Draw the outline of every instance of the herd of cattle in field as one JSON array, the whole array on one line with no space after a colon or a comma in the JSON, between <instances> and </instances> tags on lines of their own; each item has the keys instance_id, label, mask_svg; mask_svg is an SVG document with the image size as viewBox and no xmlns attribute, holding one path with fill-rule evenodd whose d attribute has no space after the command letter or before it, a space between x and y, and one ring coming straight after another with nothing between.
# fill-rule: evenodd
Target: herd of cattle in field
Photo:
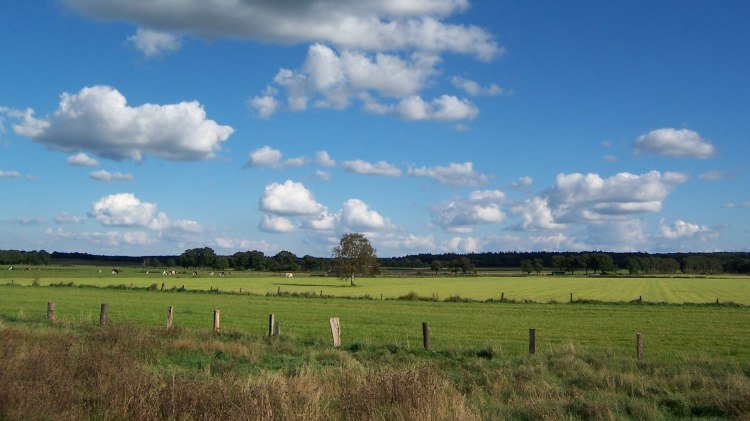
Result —
<instances>
[{"instance_id":1,"label":"herd of cattle in field","mask_svg":"<svg viewBox=\"0 0 750 421\"><path fill-rule=\"evenodd\" d=\"M162 276L170 276L185 275L188 273L186 271L164 270L162 272ZM112 268L111 273L113 275L117 275L120 273L120 269ZM293 273L285 273L285 278L292 278L294 277ZM200 274L196 271L192 271L192 276L196 278ZM225 272L223 271L218 272L218 276L223 277L225 276ZM211 270L209 276L215 276L215 272ZM7 270L15 270L14 266L10 266ZM145 272L146 275L150 275L150 269ZM101 274L103 270L99 269L99 274ZM231 270L227 274L231 276ZM27 267L26 270L30 270Z\"/></svg>"}]
</instances>

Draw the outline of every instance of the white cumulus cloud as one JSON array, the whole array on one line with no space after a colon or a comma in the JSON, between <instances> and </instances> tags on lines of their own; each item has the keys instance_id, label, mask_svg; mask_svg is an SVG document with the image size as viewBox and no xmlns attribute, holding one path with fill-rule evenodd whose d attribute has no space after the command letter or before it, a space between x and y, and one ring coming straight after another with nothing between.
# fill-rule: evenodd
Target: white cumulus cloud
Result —
<instances>
[{"instance_id":1,"label":"white cumulus cloud","mask_svg":"<svg viewBox=\"0 0 750 421\"><path fill-rule=\"evenodd\" d=\"M636 153L643 154L649 153L679 158L684 157L689 157L705 159L712 157L715 153L715 148L713 144L707 140L703 139L697 132L685 129L661 128L640 136L635 142Z\"/></svg>"},{"instance_id":2,"label":"white cumulus cloud","mask_svg":"<svg viewBox=\"0 0 750 421\"><path fill-rule=\"evenodd\" d=\"M296 228L292 222L287 218L279 216L265 214L259 227L262 231L274 233L286 233L294 231Z\"/></svg>"},{"instance_id":3,"label":"white cumulus cloud","mask_svg":"<svg viewBox=\"0 0 750 421\"><path fill-rule=\"evenodd\" d=\"M660 233L664 238L673 240L678 239L691 238L701 234L711 233L712 231L710 228L687 222L681 219L675 220L672 226L668 225L662 217L659 224L659 229Z\"/></svg>"},{"instance_id":4,"label":"white cumulus cloud","mask_svg":"<svg viewBox=\"0 0 750 421\"><path fill-rule=\"evenodd\" d=\"M156 31L139 27L134 35L127 38L128 42L135 46L147 58L157 57L168 53L178 51L182 46L182 42L179 37L167 32Z\"/></svg>"},{"instance_id":5,"label":"white cumulus cloud","mask_svg":"<svg viewBox=\"0 0 750 421\"><path fill-rule=\"evenodd\" d=\"M282 155L281 151L274 149L269 146L264 146L254 151L249 154L249 159L246 165L248 167L267 167L279 169L289 167L305 165L307 162L306 158L301 157L282 160Z\"/></svg>"},{"instance_id":6,"label":"white cumulus cloud","mask_svg":"<svg viewBox=\"0 0 750 421\"><path fill-rule=\"evenodd\" d=\"M494 83L487 86L481 86L478 82L458 76L451 77L451 83L457 88L472 96L478 96L482 95L487 96L492 96L504 94L506 92L500 87Z\"/></svg>"},{"instance_id":7,"label":"white cumulus cloud","mask_svg":"<svg viewBox=\"0 0 750 421\"><path fill-rule=\"evenodd\" d=\"M517 181L512 182L507 186L511 188L512 189L520 189L532 185L534 181L532 177L528 176L523 176L516 180Z\"/></svg>"},{"instance_id":8,"label":"white cumulus cloud","mask_svg":"<svg viewBox=\"0 0 750 421\"><path fill-rule=\"evenodd\" d=\"M133 179L132 174L126 173L117 172L111 173L105 170L98 171L90 172L89 177L94 180L107 182L118 181L132 181Z\"/></svg>"},{"instance_id":9,"label":"white cumulus cloud","mask_svg":"<svg viewBox=\"0 0 750 421\"><path fill-rule=\"evenodd\" d=\"M395 113L399 118L410 121L427 120L452 121L461 120L473 120L478 116L479 110L476 106L466 99L460 99L451 95L442 95L428 103L419 96L412 96L402 99L396 106Z\"/></svg>"},{"instance_id":10,"label":"white cumulus cloud","mask_svg":"<svg viewBox=\"0 0 750 421\"><path fill-rule=\"evenodd\" d=\"M85 153L79 151L79 153L72 155L68 157L66 162L72 165L90 167L95 167L99 165L98 161Z\"/></svg>"},{"instance_id":11,"label":"white cumulus cloud","mask_svg":"<svg viewBox=\"0 0 750 421\"><path fill-rule=\"evenodd\" d=\"M171 0L112 0L105 2L94 0L63 0L67 5L87 15L102 19L123 20L160 31L177 32L208 38L224 37L253 39L264 42L291 43L323 41L347 49L374 51L416 50L436 52L451 52L473 55L482 60L489 60L501 54L503 50L488 31L476 26L443 23L442 19L469 7L468 0L421 0L413 1L345 0L334 2L323 0L292 2L260 0L238 1L219 0L208 3L202 0L183 0L176 6Z\"/></svg>"},{"instance_id":12,"label":"white cumulus cloud","mask_svg":"<svg viewBox=\"0 0 750 421\"><path fill-rule=\"evenodd\" d=\"M471 192L466 199L450 200L431 207L432 219L435 224L450 232L471 232L474 226L485 224L497 224L503 222L506 216L500 206L506 202L505 194L497 189Z\"/></svg>"},{"instance_id":13,"label":"white cumulus cloud","mask_svg":"<svg viewBox=\"0 0 750 421\"><path fill-rule=\"evenodd\" d=\"M579 173L559 174L553 187L547 191L546 196L558 222L611 219L622 216L648 212L657 212L661 210L663 202L676 185L683 183L688 177L681 173L652 171L644 174L619 173L607 179L593 173L585 175Z\"/></svg>"},{"instance_id":14,"label":"white cumulus cloud","mask_svg":"<svg viewBox=\"0 0 750 421\"><path fill-rule=\"evenodd\" d=\"M411 168L407 171L409 175L417 177L427 177L432 178L441 183L455 186L474 187L488 183L488 177L484 174L475 171L473 167L473 163L468 161L463 163L451 163L446 166L442 166Z\"/></svg>"},{"instance_id":15,"label":"white cumulus cloud","mask_svg":"<svg viewBox=\"0 0 750 421\"><path fill-rule=\"evenodd\" d=\"M120 193L106 196L93 203L89 216L106 226L133 227L146 227L157 230L163 229L169 226L169 219L165 213L158 211L156 204L148 202L143 202L136 197L131 193Z\"/></svg>"},{"instance_id":16,"label":"white cumulus cloud","mask_svg":"<svg viewBox=\"0 0 750 421\"><path fill-rule=\"evenodd\" d=\"M393 226L391 222L375 211L370 209L369 205L358 199L349 199L343 204L341 214L341 221L347 229L358 231L377 231L391 229Z\"/></svg>"},{"instance_id":17,"label":"white cumulus cloud","mask_svg":"<svg viewBox=\"0 0 750 421\"><path fill-rule=\"evenodd\" d=\"M77 94L63 93L58 108L53 114L41 119L34 118L32 110L27 110L20 116L21 122L13 127L15 132L54 149L65 151L85 150L105 158L116 160L130 159L141 162L145 154L168 160L202 160L212 158L233 132L232 127L219 125L215 121L207 119L203 107L196 101L165 105L145 104L135 107L129 106L124 96L117 90L108 86L85 87Z\"/></svg>"},{"instance_id":18,"label":"white cumulus cloud","mask_svg":"<svg viewBox=\"0 0 750 421\"><path fill-rule=\"evenodd\" d=\"M399 177L402 175L402 171L395 166L385 161L378 161L375 164L358 159L357 160L343 161L341 167L345 170L357 174L381 176L394 177Z\"/></svg>"},{"instance_id":19,"label":"white cumulus cloud","mask_svg":"<svg viewBox=\"0 0 750 421\"><path fill-rule=\"evenodd\" d=\"M332 167L336 165L336 161L331 158L329 154L325 151L321 150L316 153L315 163L319 166L326 167Z\"/></svg>"},{"instance_id":20,"label":"white cumulus cloud","mask_svg":"<svg viewBox=\"0 0 750 421\"><path fill-rule=\"evenodd\" d=\"M324 206L315 201L313 194L301 183L288 180L282 184L273 183L266 186L263 194L260 200L260 207L263 211L282 216L298 216L305 215L310 216L319 214L325 210Z\"/></svg>"},{"instance_id":21,"label":"white cumulus cloud","mask_svg":"<svg viewBox=\"0 0 750 421\"><path fill-rule=\"evenodd\" d=\"M17 178L21 176L21 174L17 171L8 171L0 170L0 178Z\"/></svg>"}]
</instances>

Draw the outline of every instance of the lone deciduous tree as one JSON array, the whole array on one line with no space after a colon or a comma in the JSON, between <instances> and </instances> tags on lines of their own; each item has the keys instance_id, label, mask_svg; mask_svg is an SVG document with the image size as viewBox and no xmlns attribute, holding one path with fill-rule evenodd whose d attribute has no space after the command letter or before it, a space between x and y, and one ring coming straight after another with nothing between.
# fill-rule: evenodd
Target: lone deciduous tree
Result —
<instances>
[{"instance_id":1,"label":"lone deciduous tree","mask_svg":"<svg viewBox=\"0 0 750 421\"><path fill-rule=\"evenodd\" d=\"M371 275L377 266L377 260L376 251L372 246L367 238L362 233L348 233L343 235L340 240L339 245L333 248L333 266L334 272L343 279L349 279L351 286L355 286L355 275L359 274L365 276Z\"/></svg>"}]
</instances>

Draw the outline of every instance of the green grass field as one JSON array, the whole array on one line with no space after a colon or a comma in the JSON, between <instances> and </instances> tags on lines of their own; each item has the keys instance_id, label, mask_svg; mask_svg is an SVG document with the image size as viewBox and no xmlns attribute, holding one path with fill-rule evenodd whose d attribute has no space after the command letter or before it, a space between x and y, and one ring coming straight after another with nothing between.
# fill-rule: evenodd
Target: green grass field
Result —
<instances>
[{"instance_id":1,"label":"green grass field","mask_svg":"<svg viewBox=\"0 0 750 421\"><path fill-rule=\"evenodd\" d=\"M505 358L523 357L527 352L529 328L536 328L538 353L560 352L570 346L590 352L607 352L626 357L634 353L636 331L644 334L648 358L664 360L704 358L740 362L750 361L750 309L746 307L706 305L564 304L476 303L283 297L195 292L171 292L64 287L29 287L2 285L0 289L0 312L8 317L28 321L44 321L47 301L55 301L59 320L98 322L100 303L108 303L112 323L126 323L149 327L163 326L169 304L175 307L175 325L190 329L211 331L213 309L221 309L222 330L263 336L267 330L268 313L274 313L285 335L325 343L331 341L327 321L334 316L341 318L343 343L390 344L407 349L418 349L421 345L421 322L430 322L433 348L437 350L492 348Z\"/></svg>"},{"instance_id":2,"label":"green grass field","mask_svg":"<svg viewBox=\"0 0 750 421\"><path fill-rule=\"evenodd\" d=\"M383 277L358 279L356 287L350 287L348 282L330 277L311 277L304 273L297 273L294 278L285 278L283 274L247 272L226 271L227 276L209 276L210 270L200 270L196 278L190 273L173 276L162 276L162 269L153 270L147 276L145 268L122 268L120 274L112 275L109 267L84 266L70 267L56 267L48 266L26 270L0 271L0 283L16 283L22 285L31 285L35 277L42 286L60 282L91 285L102 287L119 284L140 287L165 283L166 288L185 286L189 290L206 290L218 288L222 291L250 291L255 294L276 293L278 289L289 292L302 292L338 296L364 296L394 298L413 292L428 297L435 295L441 300L456 295L477 300L496 299L503 293L506 299L542 302L554 301L567 302L572 292L575 299L605 301L609 302L630 301L641 297L646 302L696 303L731 302L750 305L750 276L662 277L528 276L452 276L448 275L417 277Z\"/></svg>"}]
</instances>

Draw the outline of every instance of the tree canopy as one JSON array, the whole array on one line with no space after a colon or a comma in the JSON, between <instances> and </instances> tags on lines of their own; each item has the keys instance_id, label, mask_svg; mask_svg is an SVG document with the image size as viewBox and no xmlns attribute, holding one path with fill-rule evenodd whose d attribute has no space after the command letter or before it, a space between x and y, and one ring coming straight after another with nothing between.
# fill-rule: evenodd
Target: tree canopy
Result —
<instances>
[{"instance_id":1,"label":"tree canopy","mask_svg":"<svg viewBox=\"0 0 750 421\"><path fill-rule=\"evenodd\" d=\"M355 275L369 276L376 270L378 265L376 251L365 236L360 233L347 233L342 236L338 246L334 247L332 251L333 255L333 269L336 274L343 279L349 279L352 286L355 286Z\"/></svg>"}]
</instances>

